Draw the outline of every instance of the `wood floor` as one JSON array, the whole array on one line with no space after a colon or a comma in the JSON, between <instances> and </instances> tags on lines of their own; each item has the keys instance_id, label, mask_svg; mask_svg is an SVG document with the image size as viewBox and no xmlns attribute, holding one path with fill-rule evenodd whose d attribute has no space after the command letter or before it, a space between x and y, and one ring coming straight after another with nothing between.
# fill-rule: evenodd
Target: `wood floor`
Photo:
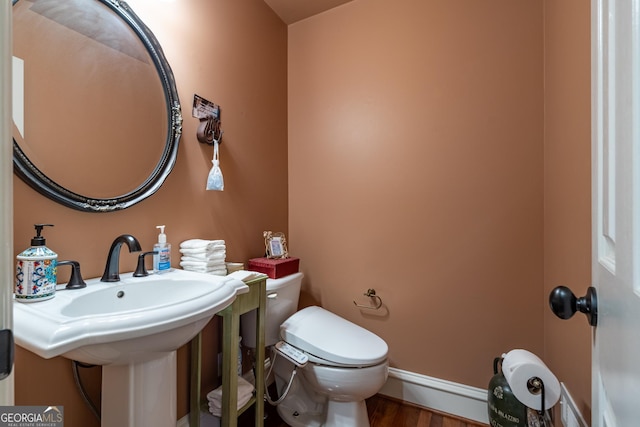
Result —
<instances>
[{"instance_id":1,"label":"wood floor","mask_svg":"<svg viewBox=\"0 0 640 427\"><path fill-rule=\"evenodd\" d=\"M434 412L409 404L396 401L379 395L376 395L367 400L367 408L371 427L487 427L483 424L459 418L445 414ZM266 404L265 409L266 416L265 418L264 427L288 427L288 425L281 420L274 407ZM239 418L238 427L253 426L253 415L252 411L248 411Z\"/></svg>"},{"instance_id":2,"label":"wood floor","mask_svg":"<svg viewBox=\"0 0 640 427\"><path fill-rule=\"evenodd\" d=\"M367 400L367 406L371 427L483 427L487 425L458 418L447 414L437 413L412 405L400 402L383 397L379 395L376 395Z\"/></svg>"}]
</instances>

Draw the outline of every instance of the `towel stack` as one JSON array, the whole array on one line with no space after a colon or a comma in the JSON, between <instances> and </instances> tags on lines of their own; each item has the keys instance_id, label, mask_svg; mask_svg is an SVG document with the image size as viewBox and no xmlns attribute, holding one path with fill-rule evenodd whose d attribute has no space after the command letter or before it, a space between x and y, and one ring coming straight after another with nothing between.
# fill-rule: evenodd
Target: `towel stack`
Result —
<instances>
[{"instance_id":1,"label":"towel stack","mask_svg":"<svg viewBox=\"0 0 640 427\"><path fill-rule=\"evenodd\" d=\"M180 265L184 270L225 276L227 273L225 264L226 252L226 246L224 240L189 239L180 244L180 251L182 255Z\"/></svg>"},{"instance_id":2,"label":"towel stack","mask_svg":"<svg viewBox=\"0 0 640 427\"><path fill-rule=\"evenodd\" d=\"M250 399L253 396L254 386L240 375L238 378L238 392L237 405L238 409L242 408ZM212 415L220 417L221 416L222 398L222 385L216 389L208 393L207 397L209 409Z\"/></svg>"}]
</instances>

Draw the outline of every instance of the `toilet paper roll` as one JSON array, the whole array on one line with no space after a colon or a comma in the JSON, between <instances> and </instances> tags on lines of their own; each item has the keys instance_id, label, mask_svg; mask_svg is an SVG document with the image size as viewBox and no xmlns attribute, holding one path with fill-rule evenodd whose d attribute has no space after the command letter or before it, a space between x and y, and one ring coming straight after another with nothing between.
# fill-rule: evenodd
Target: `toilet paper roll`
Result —
<instances>
[{"instance_id":1,"label":"toilet paper roll","mask_svg":"<svg viewBox=\"0 0 640 427\"><path fill-rule=\"evenodd\" d=\"M547 410L556 404L560 395L560 385L558 380L541 359L534 354L526 350L516 349L509 352L503 355L502 370L505 377L515 396L520 402L526 406L537 410L541 410L542 404L542 400L540 391L530 390L528 386L528 381L532 378L540 378L543 382L544 386L545 402L544 406Z\"/></svg>"}]
</instances>

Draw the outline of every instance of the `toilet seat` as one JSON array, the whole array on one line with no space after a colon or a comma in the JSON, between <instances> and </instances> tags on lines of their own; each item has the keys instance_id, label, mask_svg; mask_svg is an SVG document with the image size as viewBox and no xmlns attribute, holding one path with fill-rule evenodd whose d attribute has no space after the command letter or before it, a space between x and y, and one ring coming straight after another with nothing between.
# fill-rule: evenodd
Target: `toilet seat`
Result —
<instances>
[{"instance_id":1,"label":"toilet seat","mask_svg":"<svg viewBox=\"0 0 640 427\"><path fill-rule=\"evenodd\" d=\"M384 340L371 332L320 307L311 306L297 312L286 320L280 327L280 335L283 340L307 354L312 362L331 366L358 367L372 366L383 362L387 359L388 347Z\"/></svg>"}]
</instances>

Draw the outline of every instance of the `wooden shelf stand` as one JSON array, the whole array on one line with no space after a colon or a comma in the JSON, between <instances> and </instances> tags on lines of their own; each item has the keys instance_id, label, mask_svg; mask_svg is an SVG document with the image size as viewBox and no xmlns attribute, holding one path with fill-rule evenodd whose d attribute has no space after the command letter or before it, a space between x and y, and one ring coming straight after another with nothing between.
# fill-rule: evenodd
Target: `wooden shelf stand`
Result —
<instances>
[{"instance_id":1,"label":"wooden shelf stand","mask_svg":"<svg viewBox=\"0 0 640 427\"><path fill-rule=\"evenodd\" d=\"M217 314L223 318L222 361L222 406L221 427L237 427L237 417L248 408L255 404L255 427L262 427L264 418L264 375L265 345L266 275L245 282L250 291L238 295L232 304ZM255 393L246 405L238 409L237 393L238 383L237 366L239 346L240 326L240 316L252 310L257 310L256 320L255 379ZM201 400L201 374L202 360L201 356L202 342L201 334L198 334L191 342L191 379L189 427L200 427L200 412L203 406L208 412L208 402Z\"/></svg>"}]
</instances>

